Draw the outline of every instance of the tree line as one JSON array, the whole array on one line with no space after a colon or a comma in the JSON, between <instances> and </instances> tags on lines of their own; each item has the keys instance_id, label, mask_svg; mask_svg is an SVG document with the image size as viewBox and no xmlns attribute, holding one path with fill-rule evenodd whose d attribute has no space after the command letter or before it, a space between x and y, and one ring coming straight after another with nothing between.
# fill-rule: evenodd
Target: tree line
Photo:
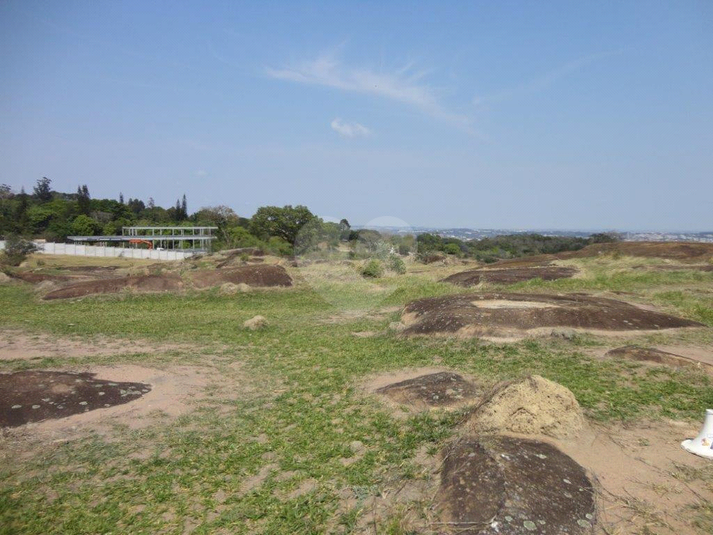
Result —
<instances>
[{"instance_id":1,"label":"tree line","mask_svg":"<svg viewBox=\"0 0 713 535\"><path fill-rule=\"evenodd\" d=\"M415 254L424 260L452 255L487 262L523 256L576 250L592 243L614 241L619 238L610 234L594 234L588 238L543 236L538 234L513 234L475 240L460 240L435 234L405 235L390 235L367 229L354 230L345 218L338 223L325 222L304 206L261 206L251 218L241 217L227 205L204 207L190 214L185 194L167 209L157 205L151 197L147 202L130 197L126 202L121 192L118 199L93 199L87 185L79 185L75 194L53 191L50 178L43 177L37 181L31 193L15 192L7 185L0 185L0 237L18 236L29 239L43 238L49 241L62 242L72 235L91 236L120 235L123 226L217 226L215 249L259 248L280 256L307 253L328 255L338 249L341 244L348 244L351 257L366 257Z\"/></svg>"}]
</instances>

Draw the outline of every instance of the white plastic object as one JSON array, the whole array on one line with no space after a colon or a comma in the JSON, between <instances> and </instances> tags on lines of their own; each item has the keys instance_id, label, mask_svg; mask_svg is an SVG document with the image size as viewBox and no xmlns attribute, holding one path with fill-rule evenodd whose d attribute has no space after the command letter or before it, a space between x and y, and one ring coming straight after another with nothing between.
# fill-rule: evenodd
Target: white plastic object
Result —
<instances>
[{"instance_id":1,"label":"white plastic object","mask_svg":"<svg viewBox=\"0 0 713 535\"><path fill-rule=\"evenodd\" d=\"M703 426L697 437L693 439L684 440L681 445L686 451L705 458L713 459L713 409L707 409Z\"/></svg>"}]
</instances>

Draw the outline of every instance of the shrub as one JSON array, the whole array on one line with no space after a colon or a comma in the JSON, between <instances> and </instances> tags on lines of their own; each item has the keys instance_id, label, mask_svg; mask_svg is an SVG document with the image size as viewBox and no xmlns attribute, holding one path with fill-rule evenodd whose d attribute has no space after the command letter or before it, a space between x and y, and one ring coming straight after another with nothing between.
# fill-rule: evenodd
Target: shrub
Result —
<instances>
[{"instance_id":1,"label":"shrub","mask_svg":"<svg viewBox=\"0 0 713 535\"><path fill-rule=\"evenodd\" d=\"M363 267L361 271L362 276L370 278L378 278L382 276L384 271L382 263L378 260L372 259L366 263Z\"/></svg>"},{"instance_id":2,"label":"shrub","mask_svg":"<svg viewBox=\"0 0 713 535\"><path fill-rule=\"evenodd\" d=\"M0 256L0 263L9 266L18 266L26 259L28 255L37 251L37 246L32 242L13 234L6 237L5 248Z\"/></svg>"},{"instance_id":3,"label":"shrub","mask_svg":"<svg viewBox=\"0 0 713 535\"><path fill-rule=\"evenodd\" d=\"M401 275L406 273L406 266L403 260L399 257L395 255L392 255L389 260L389 269L397 274Z\"/></svg>"},{"instance_id":4,"label":"shrub","mask_svg":"<svg viewBox=\"0 0 713 535\"><path fill-rule=\"evenodd\" d=\"M446 254L455 255L459 255L461 254L461 250L459 246L454 243L450 243L445 246L443 250Z\"/></svg>"}]
</instances>

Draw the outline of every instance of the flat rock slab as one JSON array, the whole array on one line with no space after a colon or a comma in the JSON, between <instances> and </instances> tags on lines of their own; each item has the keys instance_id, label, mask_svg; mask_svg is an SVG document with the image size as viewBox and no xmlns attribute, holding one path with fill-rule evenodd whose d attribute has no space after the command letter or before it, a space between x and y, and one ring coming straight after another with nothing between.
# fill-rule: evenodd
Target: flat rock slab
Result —
<instances>
[{"instance_id":1,"label":"flat rock slab","mask_svg":"<svg viewBox=\"0 0 713 535\"><path fill-rule=\"evenodd\" d=\"M12 373L0 373L0 427L14 427L47 419L55 419L130 402L151 391L151 385L131 382L115 382L95 379L93 373L76 373L49 371L23 371Z\"/></svg>"},{"instance_id":2,"label":"flat rock slab","mask_svg":"<svg viewBox=\"0 0 713 535\"><path fill-rule=\"evenodd\" d=\"M102 279L92 280L74 283L46 294L42 299L47 300L69 298L74 298L98 294L113 294L129 289L141 292L162 292L179 290L183 285L180 276L164 274L160 275L132 276Z\"/></svg>"},{"instance_id":3,"label":"flat rock slab","mask_svg":"<svg viewBox=\"0 0 713 535\"><path fill-rule=\"evenodd\" d=\"M617 332L638 331L656 331L665 329L689 327L704 327L701 323L650 310L643 309L622 301L579 294L558 295L554 294L524 294L487 293L483 294L462 294L423 299L412 302L405 307L401 320L406 327L401 333L408 335L429 334L454 334L499 339L518 339L537 329L567 328L591 331Z\"/></svg>"},{"instance_id":4,"label":"flat rock slab","mask_svg":"<svg viewBox=\"0 0 713 535\"><path fill-rule=\"evenodd\" d=\"M697 368L704 366L709 368L713 368L710 364L672 353L667 352L653 348L648 348L630 345L610 350L606 354L607 357L637 361L649 362L659 364L676 367Z\"/></svg>"},{"instance_id":5,"label":"flat rock slab","mask_svg":"<svg viewBox=\"0 0 713 535\"><path fill-rule=\"evenodd\" d=\"M446 407L456 405L473 398L478 394L476 386L458 374L451 372L438 372L417 377L385 386L376 390L377 393L385 395L397 403L425 407Z\"/></svg>"},{"instance_id":6,"label":"flat rock slab","mask_svg":"<svg viewBox=\"0 0 713 535\"><path fill-rule=\"evenodd\" d=\"M557 535L565 533L573 535L593 533L595 521L595 500L591 483L584 469L573 460L550 444L531 440L501 436L483 438L467 437L457 440L444 451L444 461L441 473L441 483L437 498L443 524L461 535L519 535L524 534Z\"/></svg>"},{"instance_id":7,"label":"flat rock slab","mask_svg":"<svg viewBox=\"0 0 713 535\"><path fill-rule=\"evenodd\" d=\"M283 266L276 265L255 265L226 269L204 270L196 271L192 276L192 280L195 287L201 289L215 286L219 286L227 282L235 284L245 284L255 287L287 287L292 286L292 279Z\"/></svg>"},{"instance_id":8,"label":"flat rock slab","mask_svg":"<svg viewBox=\"0 0 713 535\"><path fill-rule=\"evenodd\" d=\"M546 281L555 280L563 278L570 278L577 273L577 269L569 267L549 266L542 267L518 267L495 269L480 269L467 271L455 274L446 278L441 282L447 282L466 287L474 286L483 282L503 284L513 284L519 282L536 279L541 279Z\"/></svg>"}]
</instances>

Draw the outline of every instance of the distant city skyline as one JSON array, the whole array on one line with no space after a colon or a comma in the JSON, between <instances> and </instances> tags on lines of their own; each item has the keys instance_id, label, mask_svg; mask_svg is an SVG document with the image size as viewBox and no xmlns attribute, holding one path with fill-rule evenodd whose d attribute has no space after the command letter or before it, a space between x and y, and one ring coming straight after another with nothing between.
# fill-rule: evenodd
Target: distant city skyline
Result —
<instances>
[{"instance_id":1,"label":"distant city skyline","mask_svg":"<svg viewBox=\"0 0 713 535\"><path fill-rule=\"evenodd\" d=\"M0 183L31 189L38 177L49 176L56 191L75 191L78 184L88 184L94 197L154 199L166 207L186 192L191 210L224 203L246 217L263 205L305 204L317 215L343 218L361 226L382 217L395 217L410 225L443 228L599 229L656 230L671 232L705 231L713 227L713 43L711 2L465 2L404 4L397 2L143 2L6 0L0 4Z\"/></svg>"}]
</instances>

